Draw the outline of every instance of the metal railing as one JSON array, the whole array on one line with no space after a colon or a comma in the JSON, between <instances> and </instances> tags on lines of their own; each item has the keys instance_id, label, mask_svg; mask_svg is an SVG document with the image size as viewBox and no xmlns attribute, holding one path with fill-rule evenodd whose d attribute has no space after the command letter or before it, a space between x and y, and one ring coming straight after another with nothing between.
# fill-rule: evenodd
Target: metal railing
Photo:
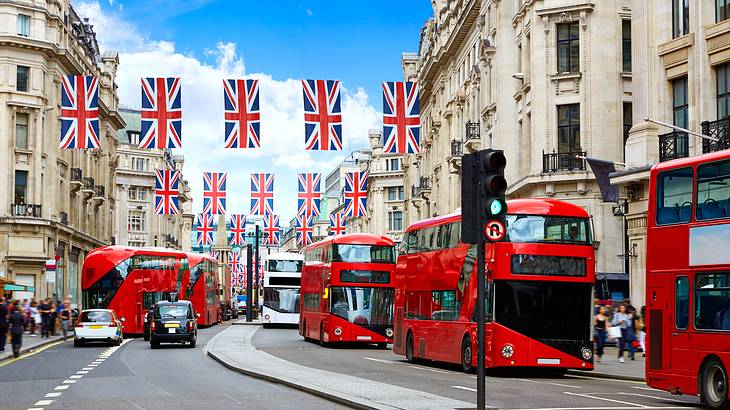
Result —
<instances>
[{"instance_id":1,"label":"metal railing","mask_svg":"<svg viewBox=\"0 0 730 410\"><path fill-rule=\"evenodd\" d=\"M586 151L571 151L569 152L559 152L547 153L543 152L543 173L550 173L566 171L582 171L586 170L586 166L584 158L586 155Z\"/></svg>"},{"instance_id":2,"label":"metal railing","mask_svg":"<svg viewBox=\"0 0 730 410\"><path fill-rule=\"evenodd\" d=\"M94 189L95 184L94 183L94 179L90 177L84 177L82 181L84 185L83 186L84 189L93 191Z\"/></svg>"},{"instance_id":3,"label":"metal railing","mask_svg":"<svg viewBox=\"0 0 730 410\"><path fill-rule=\"evenodd\" d=\"M419 180L419 190L422 191L430 191L431 187L430 178L421 176Z\"/></svg>"},{"instance_id":4,"label":"metal railing","mask_svg":"<svg viewBox=\"0 0 730 410\"><path fill-rule=\"evenodd\" d=\"M463 142L458 140L452 140L451 143L451 156L454 157L459 157L463 156L464 146Z\"/></svg>"},{"instance_id":5,"label":"metal railing","mask_svg":"<svg viewBox=\"0 0 730 410\"><path fill-rule=\"evenodd\" d=\"M714 152L730 148L730 116L722 119L713 121L705 121L701 123L702 134L717 138L719 141L714 141L706 139L702 139L702 145L703 153L707 153Z\"/></svg>"},{"instance_id":6,"label":"metal railing","mask_svg":"<svg viewBox=\"0 0 730 410\"><path fill-rule=\"evenodd\" d=\"M105 195L105 187L102 185L97 185L93 187L95 192L94 196L97 197L102 197L102 199Z\"/></svg>"},{"instance_id":7,"label":"metal railing","mask_svg":"<svg viewBox=\"0 0 730 410\"><path fill-rule=\"evenodd\" d=\"M659 160L662 162L670 160L689 156L689 139L687 133L677 131L673 131L668 133L659 135Z\"/></svg>"},{"instance_id":8,"label":"metal railing","mask_svg":"<svg viewBox=\"0 0 730 410\"><path fill-rule=\"evenodd\" d=\"M475 139L480 139L480 123L478 122L467 122L465 127L466 135L466 140Z\"/></svg>"},{"instance_id":9,"label":"metal railing","mask_svg":"<svg viewBox=\"0 0 730 410\"><path fill-rule=\"evenodd\" d=\"M15 216L29 217L40 218L42 209L40 204L12 204L12 215Z\"/></svg>"},{"instance_id":10,"label":"metal railing","mask_svg":"<svg viewBox=\"0 0 730 410\"><path fill-rule=\"evenodd\" d=\"M79 168L71 168L70 176L70 180L73 181L82 181L82 170Z\"/></svg>"}]
</instances>

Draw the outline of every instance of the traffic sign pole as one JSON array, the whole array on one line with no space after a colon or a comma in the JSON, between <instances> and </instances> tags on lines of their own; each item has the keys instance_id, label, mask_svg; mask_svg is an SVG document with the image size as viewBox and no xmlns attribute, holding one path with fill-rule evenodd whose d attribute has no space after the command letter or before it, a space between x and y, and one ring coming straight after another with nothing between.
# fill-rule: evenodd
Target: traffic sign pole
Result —
<instances>
[{"instance_id":1,"label":"traffic sign pole","mask_svg":"<svg viewBox=\"0 0 730 410\"><path fill-rule=\"evenodd\" d=\"M477 257L476 261L477 265L477 347L478 354L477 363L477 409L481 410L485 409L486 390L485 375L485 239L483 234L477 234ZM481 211L477 213L478 228L484 226L484 221L483 214ZM478 211L482 209L483 195L479 194L476 199ZM477 192L482 192L480 187Z\"/></svg>"}]
</instances>

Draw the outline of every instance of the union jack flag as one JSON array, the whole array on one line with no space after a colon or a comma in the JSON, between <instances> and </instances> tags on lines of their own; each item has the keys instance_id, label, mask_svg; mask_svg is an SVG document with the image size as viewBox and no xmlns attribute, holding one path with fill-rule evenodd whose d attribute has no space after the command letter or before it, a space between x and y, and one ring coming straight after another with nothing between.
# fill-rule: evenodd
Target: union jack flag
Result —
<instances>
[{"instance_id":1,"label":"union jack flag","mask_svg":"<svg viewBox=\"0 0 730 410\"><path fill-rule=\"evenodd\" d=\"M234 214L230 216L230 226L231 224L229 235L229 244L236 246L245 246L245 231L246 215L238 214Z\"/></svg>"},{"instance_id":2,"label":"union jack flag","mask_svg":"<svg viewBox=\"0 0 730 410\"><path fill-rule=\"evenodd\" d=\"M417 153L421 150L419 144L420 122L419 97L418 83L414 82L383 82L383 129L384 151L390 153Z\"/></svg>"},{"instance_id":3,"label":"union jack flag","mask_svg":"<svg viewBox=\"0 0 730 410\"><path fill-rule=\"evenodd\" d=\"M61 93L61 134L60 149L79 148L100 148L98 98L98 78L93 76L71 75L63 75L62 80Z\"/></svg>"},{"instance_id":4,"label":"union jack flag","mask_svg":"<svg viewBox=\"0 0 730 410\"><path fill-rule=\"evenodd\" d=\"M271 245L275 246L280 244L280 237L279 216L268 213L264 219L264 245Z\"/></svg>"},{"instance_id":5,"label":"union jack flag","mask_svg":"<svg viewBox=\"0 0 730 410\"><path fill-rule=\"evenodd\" d=\"M340 90L340 81L334 80L302 80L304 104L305 138L305 150L342 150L342 124Z\"/></svg>"},{"instance_id":6,"label":"union jack flag","mask_svg":"<svg viewBox=\"0 0 730 410\"><path fill-rule=\"evenodd\" d=\"M303 174L298 174L298 214L305 214L311 216L316 216L320 215L321 189L321 173L305 173Z\"/></svg>"},{"instance_id":7,"label":"union jack flag","mask_svg":"<svg viewBox=\"0 0 730 410\"><path fill-rule=\"evenodd\" d=\"M243 264L241 261L242 253L236 250L232 250L230 254L229 261L229 265L232 275L234 272L238 273L243 271Z\"/></svg>"},{"instance_id":8,"label":"union jack flag","mask_svg":"<svg viewBox=\"0 0 730 410\"><path fill-rule=\"evenodd\" d=\"M366 207L367 201L367 191L368 171L355 172L346 172L345 177L344 202L344 215L347 217L352 217L367 216L367 211Z\"/></svg>"},{"instance_id":9,"label":"union jack flag","mask_svg":"<svg viewBox=\"0 0 730 410\"><path fill-rule=\"evenodd\" d=\"M260 148L260 117L258 80L229 79L223 81L224 87L225 137L225 148Z\"/></svg>"},{"instance_id":10,"label":"union jack flag","mask_svg":"<svg viewBox=\"0 0 730 410\"><path fill-rule=\"evenodd\" d=\"M215 227L214 216L210 214L206 214L198 214L196 227L197 229L197 236L196 245L200 245L204 246L213 244L213 239Z\"/></svg>"},{"instance_id":11,"label":"union jack flag","mask_svg":"<svg viewBox=\"0 0 730 410\"><path fill-rule=\"evenodd\" d=\"M217 250L210 249L209 251L209 255L217 261L218 261L219 256L220 252Z\"/></svg>"},{"instance_id":12,"label":"union jack flag","mask_svg":"<svg viewBox=\"0 0 730 410\"><path fill-rule=\"evenodd\" d=\"M165 78L161 77L151 78L141 78L142 102L140 148L181 148L181 127L182 119L180 78Z\"/></svg>"},{"instance_id":13,"label":"union jack flag","mask_svg":"<svg viewBox=\"0 0 730 410\"><path fill-rule=\"evenodd\" d=\"M313 217L309 215L298 215L296 218L296 244L305 246L311 244L313 241L313 230L312 223Z\"/></svg>"},{"instance_id":14,"label":"union jack flag","mask_svg":"<svg viewBox=\"0 0 730 410\"><path fill-rule=\"evenodd\" d=\"M269 213L273 213L274 176L274 174L268 173L255 173L251 175L251 214L261 215L264 216Z\"/></svg>"},{"instance_id":15,"label":"union jack flag","mask_svg":"<svg viewBox=\"0 0 730 410\"><path fill-rule=\"evenodd\" d=\"M337 235L345 233L346 225L346 219L343 212L341 211L329 215L330 222L329 231L329 235Z\"/></svg>"},{"instance_id":16,"label":"union jack flag","mask_svg":"<svg viewBox=\"0 0 730 410\"><path fill-rule=\"evenodd\" d=\"M166 170L156 170L155 208L156 214L179 214L179 187L180 171Z\"/></svg>"},{"instance_id":17,"label":"union jack flag","mask_svg":"<svg viewBox=\"0 0 730 410\"><path fill-rule=\"evenodd\" d=\"M226 187L227 173L218 173L204 172L203 213L210 214L225 214L226 202Z\"/></svg>"}]
</instances>

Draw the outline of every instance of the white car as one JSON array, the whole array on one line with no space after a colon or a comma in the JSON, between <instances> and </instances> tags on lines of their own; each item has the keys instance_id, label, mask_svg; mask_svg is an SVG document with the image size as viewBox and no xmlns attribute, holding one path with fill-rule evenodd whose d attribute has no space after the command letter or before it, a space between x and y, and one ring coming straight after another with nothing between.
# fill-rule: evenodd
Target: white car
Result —
<instances>
[{"instance_id":1,"label":"white car","mask_svg":"<svg viewBox=\"0 0 730 410\"><path fill-rule=\"evenodd\" d=\"M123 326L124 318L118 319L114 311L107 309L88 309L81 312L75 326L74 346L78 347L83 345L86 341L106 341L113 345L120 345L123 339Z\"/></svg>"}]
</instances>

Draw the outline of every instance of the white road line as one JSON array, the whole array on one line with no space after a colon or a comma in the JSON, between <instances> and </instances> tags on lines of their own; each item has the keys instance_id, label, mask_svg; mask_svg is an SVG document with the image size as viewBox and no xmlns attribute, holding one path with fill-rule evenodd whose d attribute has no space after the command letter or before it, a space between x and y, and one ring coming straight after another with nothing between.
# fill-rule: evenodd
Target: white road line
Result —
<instances>
[{"instance_id":1,"label":"white road line","mask_svg":"<svg viewBox=\"0 0 730 410\"><path fill-rule=\"evenodd\" d=\"M452 372L445 371L436 369L432 369L418 366L408 366L411 368L437 373L446 374L452 374Z\"/></svg>"},{"instance_id":2,"label":"white road line","mask_svg":"<svg viewBox=\"0 0 730 410\"><path fill-rule=\"evenodd\" d=\"M477 392L477 389L463 386L454 385L450 387L457 389L464 390L465 390L473 392Z\"/></svg>"},{"instance_id":3,"label":"white road line","mask_svg":"<svg viewBox=\"0 0 730 410\"><path fill-rule=\"evenodd\" d=\"M238 404L243 404L242 402L234 398L226 393L224 393L224 395L233 401Z\"/></svg>"},{"instance_id":4,"label":"white road line","mask_svg":"<svg viewBox=\"0 0 730 410\"><path fill-rule=\"evenodd\" d=\"M130 400L125 397L122 399L131 404L135 407L140 410L147 410L143 407L142 407Z\"/></svg>"},{"instance_id":5,"label":"white road line","mask_svg":"<svg viewBox=\"0 0 730 410\"><path fill-rule=\"evenodd\" d=\"M584 387L578 386L570 385L552 382L544 382L535 380L525 379L516 379L520 381L535 383L540 384L552 385L561 387L574 388L581 389Z\"/></svg>"},{"instance_id":6,"label":"white road line","mask_svg":"<svg viewBox=\"0 0 730 410\"><path fill-rule=\"evenodd\" d=\"M54 390L65 390L69 388L71 386L67 385L59 385L54 388Z\"/></svg>"},{"instance_id":7,"label":"white road line","mask_svg":"<svg viewBox=\"0 0 730 410\"><path fill-rule=\"evenodd\" d=\"M70 376L70 379L79 379L83 377L83 375L74 375Z\"/></svg>"},{"instance_id":8,"label":"white road line","mask_svg":"<svg viewBox=\"0 0 730 410\"><path fill-rule=\"evenodd\" d=\"M61 383L68 384L72 384L76 382L76 380L72 380L69 379L65 380Z\"/></svg>"},{"instance_id":9,"label":"white road line","mask_svg":"<svg viewBox=\"0 0 730 410\"><path fill-rule=\"evenodd\" d=\"M686 403L681 401L670 398L661 397L644 394L635 393L621 392L616 393L618 394L628 396L634 396L648 398L659 400L667 400L672 401L676 403Z\"/></svg>"},{"instance_id":10,"label":"white road line","mask_svg":"<svg viewBox=\"0 0 730 410\"><path fill-rule=\"evenodd\" d=\"M36 405L34 406L46 406L51 404L54 400L40 400L34 404Z\"/></svg>"},{"instance_id":11,"label":"white road line","mask_svg":"<svg viewBox=\"0 0 730 410\"><path fill-rule=\"evenodd\" d=\"M637 389L650 391L659 392L662 391L654 388L648 387L631 386L632 389Z\"/></svg>"},{"instance_id":12,"label":"white road line","mask_svg":"<svg viewBox=\"0 0 730 410\"><path fill-rule=\"evenodd\" d=\"M607 378L603 378L588 376L570 374L565 377L567 379L577 378L575 379L587 379L596 380L604 382L609 382L626 383L633 384L646 385L646 383L644 382L628 380L614 379Z\"/></svg>"},{"instance_id":13,"label":"white road line","mask_svg":"<svg viewBox=\"0 0 730 410\"><path fill-rule=\"evenodd\" d=\"M28 408L30 409L26 409L29 410L44 410L44 408Z\"/></svg>"},{"instance_id":14,"label":"white road line","mask_svg":"<svg viewBox=\"0 0 730 410\"><path fill-rule=\"evenodd\" d=\"M44 396L47 398L52 398L60 396L63 393L59 392L50 392L52 393L48 393Z\"/></svg>"},{"instance_id":15,"label":"white road line","mask_svg":"<svg viewBox=\"0 0 730 410\"><path fill-rule=\"evenodd\" d=\"M362 357L366 360L390 364L399 364L399 363L394 361L382 359L373 358L367 357Z\"/></svg>"},{"instance_id":16,"label":"white road line","mask_svg":"<svg viewBox=\"0 0 730 410\"><path fill-rule=\"evenodd\" d=\"M637 408L633 406L631 407L586 407L583 406L579 407L558 407L538 408L534 408L506 409L502 410L632 410ZM686 410L691 407L685 406L659 406L657 407L646 407L647 409L652 410Z\"/></svg>"},{"instance_id":17,"label":"white road line","mask_svg":"<svg viewBox=\"0 0 730 410\"><path fill-rule=\"evenodd\" d=\"M90 373L88 372L90 371L81 370L79 371L77 371L76 374L82 374L82 375Z\"/></svg>"},{"instance_id":18,"label":"white road line","mask_svg":"<svg viewBox=\"0 0 730 410\"><path fill-rule=\"evenodd\" d=\"M83 368L81 369L85 371L90 371L94 369L91 367L85 367Z\"/></svg>"},{"instance_id":19,"label":"white road line","mask_svg":"<svg viewBox=\"0 0 730 410\"><path fill-rule=\"evenodd\" d=\"M601 400L625 405L632 406L640 408L649 408L650 406L643 405L634 403L628 402L612 399L594 396L597 394L614 394L612 393L584 393L562 392L565 394L569 395L582 397L597 400Z\"/></svg>"}]
</instances>

